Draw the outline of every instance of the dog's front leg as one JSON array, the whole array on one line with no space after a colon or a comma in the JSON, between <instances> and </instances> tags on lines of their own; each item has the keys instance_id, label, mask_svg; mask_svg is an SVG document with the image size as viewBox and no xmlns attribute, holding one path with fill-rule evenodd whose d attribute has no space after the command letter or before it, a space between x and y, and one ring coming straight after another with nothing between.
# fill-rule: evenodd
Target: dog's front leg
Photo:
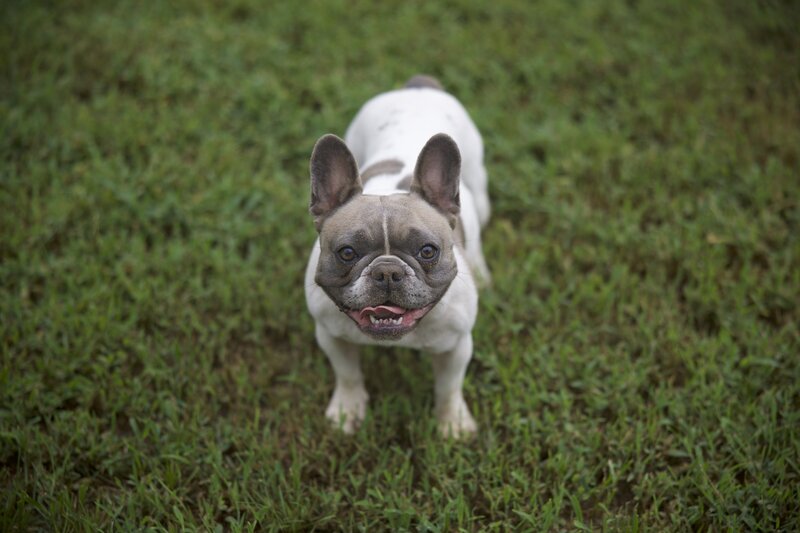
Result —
<instances>
[{"instance_id":1,"label":"dog's front leg","mask_svg":"<svg viewBox=\"0 0 800 533\"><path fill-rule=\"evenodd\" d=\"M471 358L473 345L471 334L467 333L459 340L453 350L432 355L433 366L435 381L435 411L441 433L445 436L451 436L455 438L461 438L469 436L477 431L477 426L463 397L462 386L467 366Z\"/></svg>"},{"instance_id":2,"label":"dog's front leg","mask_svg":"<svg viewBox=\"0 0 800 533\"><path fill-rule=\"evenodd\" d=\"M326 410L326 417L336 426L348 434L353 434L365 416L368 397L364 384L363 376L360 367L360 360L357 346L341 339L331 336L324 328L317 326L316 331L316 337L319 345L328 358L333 368L336 379L336 384L332 397Z\"/></svg>"}]
</instances>

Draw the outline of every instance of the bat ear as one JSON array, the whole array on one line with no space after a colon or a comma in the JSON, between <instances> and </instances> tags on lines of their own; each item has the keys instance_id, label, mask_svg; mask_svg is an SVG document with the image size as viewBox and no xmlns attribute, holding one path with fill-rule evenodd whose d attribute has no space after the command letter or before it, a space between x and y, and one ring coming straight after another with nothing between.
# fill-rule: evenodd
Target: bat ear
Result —
<instances>
[{"instance_id":1,"label":"bat ear","mask_svg":"<svg viewBox=\"0 0 800 533\"><path fill-rule=\"evenodd\" d=\"M453 226L460 211L459 183L460 179L461 156L456 142L448 135L441 133L430 138L418 157L411 185L411 192L418 194L428 202L448 217Z\"/></svg>"},{"instance_id":2,"label":"bat ear","mask_svg":"<svg viewBox=\"0 0 800 533\"><path fill-rule=\"evenodd\" d=\"M315 143L310 162L311 197L309 210L314 217L316 227L319 231L325 218L355 195L361 193L362 187L358 172L358 167L352 154L342 139L332 134L326 134Z\"/></svg>"}]
</instances>

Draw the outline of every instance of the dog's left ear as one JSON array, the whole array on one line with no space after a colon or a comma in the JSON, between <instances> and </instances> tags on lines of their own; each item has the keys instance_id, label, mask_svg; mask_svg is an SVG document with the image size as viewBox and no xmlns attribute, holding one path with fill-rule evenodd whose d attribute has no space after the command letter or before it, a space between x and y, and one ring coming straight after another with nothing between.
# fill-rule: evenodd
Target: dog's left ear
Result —
<instances>
[{"instance_id":1,"label":"dog's left ear","mask_svg":"<svg viewBox=\"0 0 800 533\"><path fill-rule=\"evenodd\" d=\"M320 138L314 146L310 162L311 188L311 198L309 210L314 217L315 225L319 232L325 218L355 195L362 192L362 186L358 171L358 167L352 154L342 139L332 134L327 134Z\"/></svg>"},{"instance_id":2,"label":"dog's left ear","mask_svg":"<svg viewBox=\"0 0 800 533\"><path fill-rule=\"evenodd\" d=\"M412 193L417 193L446 216L451 226L455 226L460 209L459 185L460 177L461 157L457 144L450 136L440 133L430 138L422 150L417 161L410 189Z\"/></svg>"}]
</instances>

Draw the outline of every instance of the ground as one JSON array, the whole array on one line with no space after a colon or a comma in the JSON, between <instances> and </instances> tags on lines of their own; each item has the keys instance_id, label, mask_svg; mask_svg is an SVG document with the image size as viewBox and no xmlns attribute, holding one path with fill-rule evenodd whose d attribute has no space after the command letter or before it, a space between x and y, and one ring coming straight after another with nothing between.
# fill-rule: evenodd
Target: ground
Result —
<instances>
[{"instance_id":1,"label":"ground","mask_svg":"<svg viewBox=\"0 0 800 533\"><path fill-rule=\"evenodd\" d=\"M274 2L179 1L175 2L6 2L0 9L0 157L0 530L110 531L135 529L440 531L571 530L800 530L800 40L797 2L630 1ZM371 402L368 420L353 438L328 429L323 413L333 385L332 371L316 345L303 298L303 269L315 234L308 208L308 158L315 139L327 132L341 134L362 102L420 72L433 74L468 107L484 136L494 214L485 234L485 251L495 284L482 294L465 394L481 429L477 438L465 443L442 440L435 430L430 362L424 354L368 349L364 362Z\"/></svg>"}]
</instances>

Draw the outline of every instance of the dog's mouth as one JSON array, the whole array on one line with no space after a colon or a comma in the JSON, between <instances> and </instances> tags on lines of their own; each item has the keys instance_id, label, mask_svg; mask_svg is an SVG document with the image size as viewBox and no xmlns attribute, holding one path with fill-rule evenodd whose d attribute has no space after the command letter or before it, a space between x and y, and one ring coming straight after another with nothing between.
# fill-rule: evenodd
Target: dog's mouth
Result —
<instances>
[{"instance_id":1,"label":"dog's mouth","mask_svg":"<svg viewBox=\"0 0 800 533\"><path fill-rule=\"evenodd\" d=\"M433 304L417 309L408 309L393 305L387 304L355 310L346 311L349 317L354 320L361 330L374 336L383 337L398 337L410 331L427 312L432 308Z\"/></svg>"}]
</instances>

